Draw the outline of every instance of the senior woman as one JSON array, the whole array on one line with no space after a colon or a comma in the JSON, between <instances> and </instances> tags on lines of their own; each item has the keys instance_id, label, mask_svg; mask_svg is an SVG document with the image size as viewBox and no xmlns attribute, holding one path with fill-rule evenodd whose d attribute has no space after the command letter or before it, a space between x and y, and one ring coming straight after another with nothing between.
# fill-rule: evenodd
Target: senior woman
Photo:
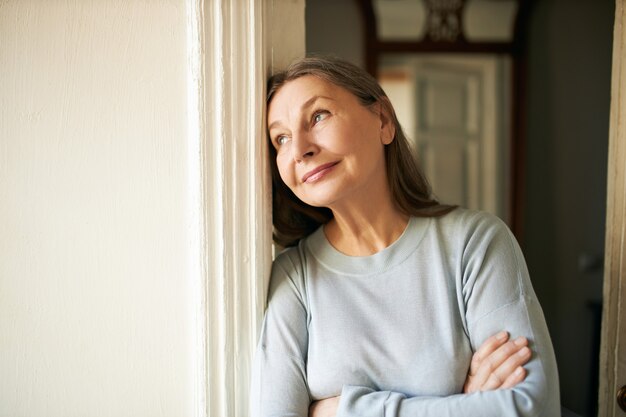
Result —
<instances>
[{"instance_id":1,"label":"senior woman","mask_svg":"<svg viewBox=\"0 0 626 417\"><path fill-rule=\"evenodd\" d=\"M277 257L273 265L268 305L254 362L250 406L254 416L462 417L553 416L559 415L559 392L555 359L545 321L530 282L522 253L508 228L494 216L438 203L432 196L389 101L375 79L351 64L333 58L304 58L270 80L268 88L268 126L273 172L275 241L288 248Z\"/></svg>"}]
</instances>

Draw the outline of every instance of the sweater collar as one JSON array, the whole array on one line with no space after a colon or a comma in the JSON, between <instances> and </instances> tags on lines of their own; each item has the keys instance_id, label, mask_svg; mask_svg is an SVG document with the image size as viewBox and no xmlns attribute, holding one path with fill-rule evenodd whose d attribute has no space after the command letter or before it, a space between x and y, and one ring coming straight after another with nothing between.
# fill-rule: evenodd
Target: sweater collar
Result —
<instances>
[{"instance_id":1,"label":"sweater collar","mask_svg":"<svg viewBox=\"0 0 626 417\"><path fill-rule=\"evenodd\" d=\"M404 231L397 240L384 249L372 255L366 256L351 256L344 254L333 247L327 239L321 226L304 241L305 248L314 258L328 269L347 275L365 275L374 274L397 265L404 261L408 256L416 250L425 234L426 230L433 220L425 217L411 217Z\"/></svg>"}]
</instances>

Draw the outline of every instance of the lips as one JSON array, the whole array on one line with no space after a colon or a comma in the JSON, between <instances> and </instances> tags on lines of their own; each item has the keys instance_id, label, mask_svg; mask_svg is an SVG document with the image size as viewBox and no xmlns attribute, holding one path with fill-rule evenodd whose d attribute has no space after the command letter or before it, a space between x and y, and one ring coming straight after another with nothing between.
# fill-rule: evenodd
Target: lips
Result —
<instances>
[{"instance_id":1,"label":"lips","mask_svg":"<svg viewBox=\"0 0 626 417\"><path fill-rule=\"evenodd\" d=\"M302 178L303 183L309 182L313 182L319 179L325 175L330 169L340 162L336 161L321 165L310 171L305 174Z\"/></svg>"}]
</instances>

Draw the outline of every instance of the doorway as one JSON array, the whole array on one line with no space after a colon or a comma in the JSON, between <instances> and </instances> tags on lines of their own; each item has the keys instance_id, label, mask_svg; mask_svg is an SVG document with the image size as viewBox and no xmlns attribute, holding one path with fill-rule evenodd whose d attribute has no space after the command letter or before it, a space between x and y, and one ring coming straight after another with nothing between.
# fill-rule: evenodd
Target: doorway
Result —
<instances>
[{"instance_id":1,"label":"doorway","mask_svg":"<svg viewBox=\"0 0 626 417\"><path fill-rule=\"evenodd\" d=\"M563 0L548 0L534 3L528 12L527 44L525 68L528 85L526 91L527 97L522 108L525 169L520 185L523 191L520 240L537 294L544 310L556 352L560 375L562 404L580 416L594 416L597 403L597 386L594 379L597 374L597 310L601 302L602 288L609 116L611 60L615 3L610 0L578 2ZM356 1L338 3L331 0L308 1L306 10L307 52L336 54L345 57L358 65L366 67L362 33L364 24Z\"/></svg>"}]
</instances>

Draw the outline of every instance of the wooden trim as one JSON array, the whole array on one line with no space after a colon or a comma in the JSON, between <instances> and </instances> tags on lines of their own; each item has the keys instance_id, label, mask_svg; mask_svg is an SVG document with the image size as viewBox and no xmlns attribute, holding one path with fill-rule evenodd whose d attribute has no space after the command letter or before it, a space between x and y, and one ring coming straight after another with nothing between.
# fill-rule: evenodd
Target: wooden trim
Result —
<instances>
[{"instance_id":1,"label":"wooden trim","mask_svg":"<svg viewBox=\"0 0 626 417\"><path fill-rule=\"evenodd\" d=\"M513 50L517 52L522 52L526 44L527 34L528 30L528 22L533 2L532 0L518 0L519 7L516 16L514 24Z\"/></svg>"},{"instance_id":2,"label":"wooden trim","mask_svg":"<svg viewBox=\"0 0 626 417\"><path fill-rule=\"evenodd\" d=\"M403 41L378 41L374 46L378 53L473 53L485 53L508 54L513 53L514 49L514 44L509 42L436 42L424 40L419 42Z\"/></svg>"},{"instance_id":3,"label":"wooden trim","mask_svg":"<svg viewBox=\"0 0 626 417\"><path fill-rule=\"evenodd\" d=\"M363 54L365 58L365 68L372 76L376 77L378 69L378 57L379 55L377 45L377 23L371 0L355 0L361 12L363 20L363 36L364 40L363 45L364 49Z\"/></svg>"},{"instance_id":4,"label":"wooden trim","mask_svg":"<svg viewBox=\"0 0 626 417\"><path fill-rule=\"evenodd\" d=\"M273 70L304 54L304 0L290 1L247 0L234 2L206 0L188 0L190 65L193 69L189 75L190 133L197 136L197 149L190 149L190 158L196 158L197 174L197 205L197 224L191 226L193 231L198 230L197 243L198 249L193 261L198 271L198 299L194 314L201 339L194 344L201 347L194 360L197 365L196 416L249 416L248 404L251 366L263 316L272 258L271 191L265 123L265 92L267 76Z\"/></svg>"},{"instance_id":5,"label":"wooden trim","mask_svg":"<svg viewBox=\"0 0 626 417\"><path fill-rule=\"evenodd\" d=\"M616 393L619 386L626 384L626 364L620 354L626 352L626 324L624 306L619 302L626 300L626 118L626 66L622 65L626 51L626 32L623 27L626 22L626 12L623 0L617 0L615 17L612 74L612 85L610 121L607 189L606 243L605 253L602 335L600 361L599 411L598 415L604 417L616 417L624 414L616 405Z\"/></svg>"},{"instance_id":6,"label":"wooden trim","mask_svg":"<svg viewBox=\"0 0 626 417\"><path fill-rule=\"evenodd\" d=\"M510 215L512 231L519 241L523 241L524 235L524 206L526 187L526 157L527 113L528 102L526 85L527 85L527 24L531 6L531 0L521 0L514 27L514 43L512 53L512 67L511 88L512 94L510 143L511 155L511 169L509 181L511 189L510 200Z\"/></svg>"},{"instance_id":7,"label":"wooden trim","mask_svg":"<svg viewBox=\"0 0 626 417\"><path fill-rule=\"evenodd\" d=\"M509 176L509 183L511 188L510 199L510 208L511 230L519 241L523 241L524 222L523 209L526 181L526 122L527 98L525 86L526 82L526 59L525 55L513 55L511 86L511 114L510 119L511 123L510 128L511 170Z\"/></svg>"}]
</instances>

